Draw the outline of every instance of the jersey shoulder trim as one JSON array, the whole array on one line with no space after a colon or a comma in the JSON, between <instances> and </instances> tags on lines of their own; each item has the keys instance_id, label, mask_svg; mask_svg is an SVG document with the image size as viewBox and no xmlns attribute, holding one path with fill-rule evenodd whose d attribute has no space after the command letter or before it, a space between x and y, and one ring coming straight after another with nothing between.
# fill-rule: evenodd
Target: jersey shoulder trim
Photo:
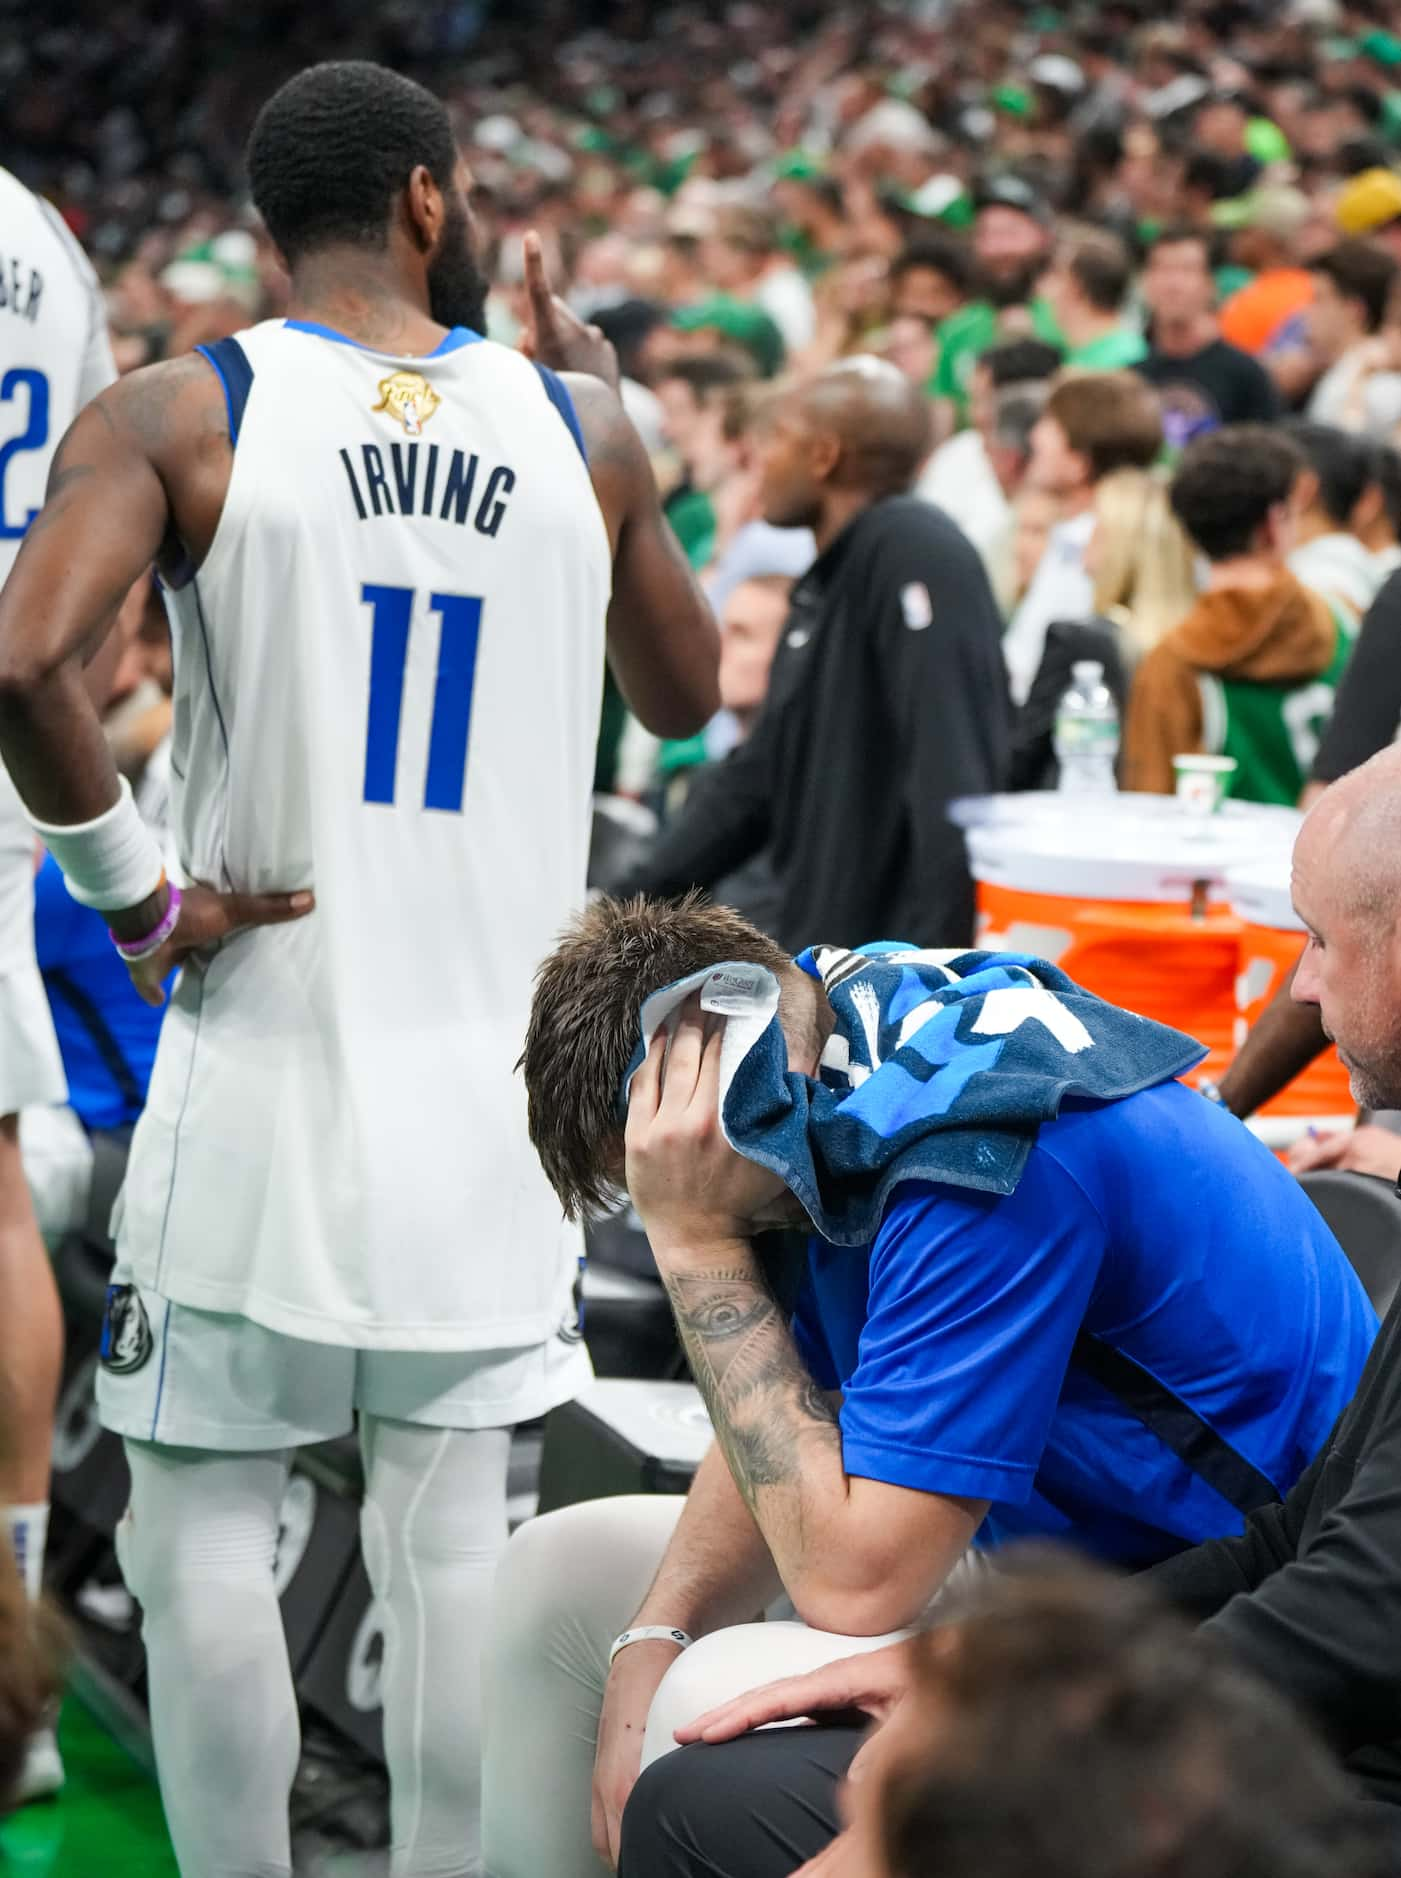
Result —
<instances>
[{"instance_id":1,"label":"jersey shoulder trim","mask_svg":"<svg viewBox=\"0 0 1401 1878\"><path fill-rule=\"evenodd\" d=\"M276 323L284 330L313 335L377 358L438 359L469 345L483 343L483 336L469 328L460 326L450 329L431 352L421 355L409 355L385 353L320 322L291 318Z\"/></svg>"},{"instance_id":2,"label":"jersey shoulder trim","mask_svg":"<svg viewBox=\"0 0 1401 1878\"><path fill-rule=\"evenodd\" d=\"M228 337L209 344L196 346L195 350L208 361L221 381L227 406L231 444L236 446L254 374L246 352L234 337Z\"/></svg>"},{"instance_id":3,"label":"jersey shoulder trim","mask_svg":"<svg viewBox=\"0 0 1401 1878\"><path fill-rule=\"evenodd\" d=\"M554 406L572 437L586 466L588 465L588 452L571 394L559 376L551 369L536 362L535 367L548 398Z\"/></svg>"}]
</instances>

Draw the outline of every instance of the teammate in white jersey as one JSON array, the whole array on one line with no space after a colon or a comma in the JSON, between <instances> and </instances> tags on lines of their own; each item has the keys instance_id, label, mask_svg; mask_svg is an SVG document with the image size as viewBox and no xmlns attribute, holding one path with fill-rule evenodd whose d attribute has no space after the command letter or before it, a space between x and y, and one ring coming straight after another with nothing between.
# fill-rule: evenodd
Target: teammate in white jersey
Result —
<instances>
[{"instance_id":1,"label":"teammate in white jersey","mask_svg":"<svg viewBox=\"0 0 1401 1878\"><path fill-rule=\"evenodd\" d=\"M384 1712L397 1878L464 1878L476 1866L478 1650L495 1559L504 1541L508 1426L568 1398L587 1371L571 1303L578 1255L528 1145L518 1057L534 968L583 888L604 648L643 723L665 736L695 730L716 707L716 630L659 509L646 455L610 385L549 370L480 338L486 289L474 257L465 172L443 107L425 90L372 64L307 70L267 103L248 146L252 194L292 272L291 317L125 379L80 420L58 453L49 499L0 602L0 747L73 892L104 909L147 995L182 960L122 1205L100 1393L104 1418L127 1437L133 1500L119 1539L129 1585L144 1607L154 1734L168 1820L185 1878L289 1872L286 1797L298 1757L296 1709L271 1573L289 1449L360 1426L366 1465L364 1557L387 1618ZM177 664L173 813L186 889L179 899L112 766L74 664L125 584L154 557L172 588ZM531 247L536 359L616 370L610 351L550 297Z\"/></svg>"},{"instance_id":2,"label":"teammate in white jersey","mask_svg":"<svg viewBox=\"0 0 1401 1878\"><path fill-rule=\"evenodd\" d=\"M22 1169L19 1111L67 1101L65 1077L36 960L33 931L35 838L10 779L0 766L0 1492L17 1561L33 1598L40 1590L47 1523L52 1423L62 1358L62 1321L57 1293ZM0 168L0 582L8 575L29 525L39 511L54 450L80 408L116 378L99 285L81 248L55 211ZM22 1797L37 1797L60 1788L64 1774L51 1731L32 1744L20 1787Z\"/></svg>"}]
</instances>

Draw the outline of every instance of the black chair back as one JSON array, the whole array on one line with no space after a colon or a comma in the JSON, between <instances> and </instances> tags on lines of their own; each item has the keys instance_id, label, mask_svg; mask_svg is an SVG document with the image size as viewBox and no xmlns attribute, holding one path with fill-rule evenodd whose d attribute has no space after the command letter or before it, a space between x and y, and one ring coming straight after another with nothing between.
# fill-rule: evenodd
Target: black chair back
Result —
<instances>
[{"instance_id":1,"label":"black chair back","mask_svg":"<svg viewBox=\"0 0 1401 1878\"><path fill-rule=\"evenodd\" d=\"M1366 1174L1329 1169L1302 1174L1300 1182L1345 1251L1378 1314L1384 1316L1401 1288L1401 1194L1392 1182Z\"/></svg>"}]
</instances>

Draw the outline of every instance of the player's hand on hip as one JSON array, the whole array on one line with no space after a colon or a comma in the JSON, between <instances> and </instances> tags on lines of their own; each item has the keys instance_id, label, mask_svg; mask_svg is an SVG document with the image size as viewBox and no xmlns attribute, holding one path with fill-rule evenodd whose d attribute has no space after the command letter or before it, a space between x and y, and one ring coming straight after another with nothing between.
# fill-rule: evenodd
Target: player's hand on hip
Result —
<instances>
[{"instance_id":1,"label":"player's hand on hip","mask_svg":"<svg viewBox=\"0 0 1401 1878\"><path fill-rule=\"evenodd\" d=\"M622 376L615 348L598 327L584 323L563 300L552 292L547 276L542 246L538 234L532 231L524 236L524 279L530 311L530 322L522 338L521 349L538 363L555 370L593 374L617 390Z\"/></svg>"},{"instance_id":2,"label":"player's hand on hip","mask_svg":"<svg viewBox=\"0 0 1401 1878\"><path fill-rule=\"evenodd\" d=\"M595 1851L611 1868L616 1868L620 1851L622 1814L639 1775L648 1714L657 1691L678 1654L676 1647L664 1640L645 1640L630 1645L615 1660L608 1676L599 1726L592 1790L592 1841Z\"/></svg>"},{"instance_id":3,"label":"player's hand on hip","mask_svg":"<svg viewBox=\"0 0 1401 1878\"><path fill-rule=\"evenodd\" d=\"M158 1006L165 1002L164 979L191 955L243 930L299 920L315 909L315 897L310 891L267 893L222 892L197 884L182 890L178 921L169 939L152 956L127 963L134 986L147 1004Z\"/></svg>"}]
</instances>

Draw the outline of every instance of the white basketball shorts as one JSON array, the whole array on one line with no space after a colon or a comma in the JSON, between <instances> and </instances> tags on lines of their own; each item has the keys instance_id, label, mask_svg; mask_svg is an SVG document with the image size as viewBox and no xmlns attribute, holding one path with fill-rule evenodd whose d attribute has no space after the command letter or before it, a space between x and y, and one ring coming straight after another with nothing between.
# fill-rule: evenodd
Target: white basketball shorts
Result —
<instances>
[{"instance_id":1,"label":"white basketball shorts","mask_svg":"<svg viewBox=\"0 0 1401 1878\"><path fill-rule=\"evenodd\" d=\"M574 1397L593 1375L583 1340L573 1332L527 1348L445 1353L366 1351L291 1338L245 1318L191 1309L134 1285L119 1264L109 1291L96 1393L103 1426L125 1437L165 1445L225 1452L283 1449L329 1440L351 1432L355 1413L438 1428L473 1429L510 1426L536 1418Z\"/></svg>"}]
</instances>

